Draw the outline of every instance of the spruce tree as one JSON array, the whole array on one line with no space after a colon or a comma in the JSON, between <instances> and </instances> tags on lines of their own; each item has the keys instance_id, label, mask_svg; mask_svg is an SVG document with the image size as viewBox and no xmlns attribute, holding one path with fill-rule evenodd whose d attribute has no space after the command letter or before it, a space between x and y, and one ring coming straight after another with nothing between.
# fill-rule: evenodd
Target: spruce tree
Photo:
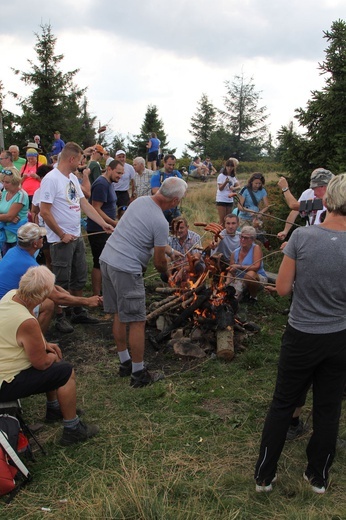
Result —
<instances>
[{"instance_id":1,"label":"spruce tree","mask_svg":"<svg viewBox=\"0 0 346 520\"><path fill-rule=\"evenodd\" d=\"M346 167L346 23L342 19L332 23L331 31L324 31L324 37L329 44L325 51L325 60L317 65L321 74L325 76L325 86L320 90L311 91L311 99L307 101L306 109L301 108L297 109L295 117L298 121L302 131L293 131L293 124L288 127L282 127L278 133L279 147L279 158L290 174L290 186L298 191L304 189L308 186L311 173L315 168L322 167L329 169L335 174L345 171Z\"/></svg>"},{"instance_id":2,"label":"spruce tree","mask_svg":"<svg viewBox=\"0 0 346 520\"><path fill-rule=\"evenodd\" d=\"M87 107L87 101L85 95L86 90L75 85L73 81L79 69L64 73L58 68L64 56L55 54L56 39L52 33L52 28L48 23L40 26L42 30L41 34L35 33L37 41L35 47L37 62L27 60L32 69L26 72L15 69L11 69L27 85L32 86L32 91L28 97L22 98L15 93L11 93L18 101L18 105L23 113L15 118L15 122L20 128L20 136L23 142L32 141L34 135L39 134L44 145L49 148L53 138L54 131L59 130L64 141L75 141L86 147L95 141L95 131L93 127L96 118L89 115Z\"/></svg>"},{"instance_id":3,"label":"spruce tree","mask_svg":"<svg viewBox=\"0 0 346 520\"><path fill-rule=\"evenodd\" d=\"M232 136L232 147L237 158L243 160L257 160L264 150L264 145L267 140L268 131L265 122L268 116L266 113L267 107L259 105L260 99L260 92L255 91L255 86L251 77L248 81L243 75L236 76L232 82L228 81L225 82L227 94L224 98L224 102L226 110L220 112L226 128Z\"/></svg>"},{"instance_id":4,"label":"spruce tree","mask_svg":"<svg viewBox=\"0 0 346 520\"><path fill-rule=\"evenodd\" d=\"M148 105L144 120L141 126L139 134L133 136L129 146L129 153L132 158L137 156L146 157L147 153L146 145L152 132L156 133L157 137L161 142L161 147L162 153L168 153L166 152L174 153L174 151L168 150L168 145L167 136L164 130L164 126L162 120L159 118L158 109L155 105Z\"/></svg>"},{"instance_id":5,"label":"spruce tree","mask_svg":"<svg viewBox=\"0 0 346 520\"><path fill-rule=\"evenodd\" d=\"M207 95L203 93L201 98L198 103L197 109L195 113L191 118L191 128L188 132L194 137L186 146L195 154L202 156L211 155L211 151L208 147L209 141L212 134L217 129L217 110L209 100Z\"/></svg>"}]
</instances>

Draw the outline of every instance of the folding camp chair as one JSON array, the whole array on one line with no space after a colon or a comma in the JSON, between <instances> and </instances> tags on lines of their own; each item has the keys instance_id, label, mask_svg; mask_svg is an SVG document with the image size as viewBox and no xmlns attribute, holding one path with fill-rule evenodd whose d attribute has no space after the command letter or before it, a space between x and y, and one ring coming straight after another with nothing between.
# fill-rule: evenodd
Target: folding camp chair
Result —
<instances>
[{"instance_id":1,"label":"folding camp chair","mask_svg":"<svg viewBox=\"0 0 346 520\"><path fill-rule=\"evenodd\" d=\"M22 409L21 404L19 399L14 401L6 402L0 402L0 414L7 414L12 415L18 419L21 428L23 432L27 437L32 438L35 443L42 453L46 456L46 452L34 433L26 423L23 417ZM30 454L33 460L34 458L30 450Z\"/></svg>"}]
</instances>

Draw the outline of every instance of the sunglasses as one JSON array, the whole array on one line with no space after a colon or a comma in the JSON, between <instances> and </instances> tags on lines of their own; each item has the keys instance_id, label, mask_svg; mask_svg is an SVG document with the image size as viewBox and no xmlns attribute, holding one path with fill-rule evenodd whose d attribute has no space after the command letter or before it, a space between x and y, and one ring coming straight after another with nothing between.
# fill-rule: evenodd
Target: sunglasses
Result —
<instances>
[{"instance_id":1,"label":"sunglasses","mask_svg":"<svg viewBox=\"0 0 346 520\"><path fill-rule=\"evenodd\" d=\"M13 172L9 170L4 170L0 173L2 174L9 175L13 175Z\"/></svg>"}]
</instances>

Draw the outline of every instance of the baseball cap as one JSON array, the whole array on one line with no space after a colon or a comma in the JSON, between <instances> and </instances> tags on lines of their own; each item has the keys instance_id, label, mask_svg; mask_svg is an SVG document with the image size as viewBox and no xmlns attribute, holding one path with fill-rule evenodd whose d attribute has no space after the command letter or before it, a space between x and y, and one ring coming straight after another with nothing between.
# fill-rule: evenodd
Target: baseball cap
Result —
<instances>
[{"instance_id":1,"label":"baseball cap","mask_svg":"<svg viewBox=\"0 0 346 520\"><path fill-rule=\"evenodd\" d=\"M32 240L38 239L41 237L46 236L47 232L45 228L41 227L34 223L26 223L18 229L17 234L18 239L23 242L29 242Z\"/></svg>"},{"instance_id":2,"label":"baseball cap","mask_svg":"<svg viewBox=\"0 0 346 520\"><path fill-rule=\"evenodd\" d=\"M109 157L106 161L105 165L108 166L114 159L115 158Z\"/></svg>"},{"instance_id":3,"label":"baseball cap","mask_svg":"<svg viewBox=\"0 0 346 520\"><path fill-rule=\"evenodd\" d=\"M107 153L106 152L106 151L101 145L97 144L94 146L94 150L100 153L101 154Z\"/></svg>"},{"instance_id":4,"label":"baseball cap","mask_svg":"<svg viewBox=\"0 0 346 520\"><path fill-rule=\"evenodd\" d=\"M316 168L312 173L310 179L310 189L323 186L327 186L330 181L334 176L331 171L327 170L323 168Z\"/></svg>"},{"instance_id":5,"label":"baseball cap","mask_svg":"<svg viewBox=\"0 0 346 520\"><path fill-rule=\"evenodd\" d=\"M125 155L126 155L126 152L123 150L118 150L115 155L117 156L122 154Z\"/></svg>"}]
</instances>

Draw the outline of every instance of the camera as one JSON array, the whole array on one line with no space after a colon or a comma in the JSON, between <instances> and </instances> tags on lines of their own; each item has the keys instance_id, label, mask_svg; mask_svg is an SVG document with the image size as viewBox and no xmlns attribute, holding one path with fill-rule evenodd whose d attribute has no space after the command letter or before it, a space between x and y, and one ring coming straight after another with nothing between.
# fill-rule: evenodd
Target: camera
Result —
<instances>
[{"instance_id":1,"label":"camera","mask_svg":"<svg viewBox=\"0 0 346 520\"><path fill-rule=\"evenodd\" d=\"M301 216L304 217L308 215L312 212L315 212L323 209L323 203L322 199L315 198L317 199L314 199L304 200L300 202L299 211Z\"/></svg>"}]
</instances>

